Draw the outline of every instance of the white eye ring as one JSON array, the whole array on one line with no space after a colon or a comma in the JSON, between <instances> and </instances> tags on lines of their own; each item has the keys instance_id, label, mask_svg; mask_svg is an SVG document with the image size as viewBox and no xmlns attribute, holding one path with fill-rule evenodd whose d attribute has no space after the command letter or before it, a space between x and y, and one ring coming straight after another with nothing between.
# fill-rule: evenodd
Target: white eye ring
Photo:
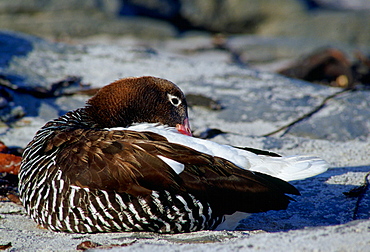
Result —
<instances>
[{"instance_id":1,"label":"white eye ring","mask_svg":"<svg viewBox=\"0 0 370 252\"><path fill-rule=\"evenodd\" d=\"M172 105L176 106L177 108L181 103L182 102L181 99L176 96L170 94L166 94L168 95L168 98Z\"/></svg>"}]
</instances>

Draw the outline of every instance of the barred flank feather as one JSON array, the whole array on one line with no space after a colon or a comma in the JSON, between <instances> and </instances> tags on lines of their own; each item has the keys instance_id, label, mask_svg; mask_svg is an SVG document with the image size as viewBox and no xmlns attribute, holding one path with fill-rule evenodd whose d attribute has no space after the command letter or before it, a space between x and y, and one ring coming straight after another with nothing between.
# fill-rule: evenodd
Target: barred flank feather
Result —
<instances>
[{"instance_id":1,"label":"barred flank feather","mask_svg":"<svg viewBox=\"0 0 370 252\"><path fill-rule=\"evenodd\" d=\"M60 118L48 124L38 132L34 139L25 150L20 176L20 184L19 188L22 201L28 214L40 225L51 230L78 233L112 232L119 231L153 231L163 233L170 233L187 232L214 228L220 223L222 218L212 215L212 211L208 203L200 201L190 194L177 195L166 191L152 191L151 195L134 197L127 193L119 193L111 190L93 189L72 185L70 180L59 168L56 163L57 156L61 149L55 148L45 153L46 144L54 135L54 130L70 130L71 125L78 125L82 121L80 110Z\"/></svg>"}]
</instances>

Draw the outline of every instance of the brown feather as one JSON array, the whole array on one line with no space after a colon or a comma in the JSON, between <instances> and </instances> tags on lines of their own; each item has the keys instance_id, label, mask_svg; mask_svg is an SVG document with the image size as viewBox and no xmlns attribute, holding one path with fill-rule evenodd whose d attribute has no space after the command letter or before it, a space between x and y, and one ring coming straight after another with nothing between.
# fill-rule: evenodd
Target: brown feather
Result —
<instances>
[{"instance_id":1,"label":"brown feather","mask_svg":"<svg viewBox=\"0 0 370 252\"><path fill-rule=\"evenodd\" d=\"M217 214L230 214L236 211L255 212L265 211L273 209L285 209L291 199L284 193L298 194L297 190L286 182L269 176L241 169L227 160L198 152L190 148L178 144L170 143L163 137L151 132L117 131L87 131L83 134L77 130L60 133L49 142L48 149L51 145L58 147L64 145L61 152L56 161L59 167L69 179L71 183L79 186L128 193L134 196L142 196L149 195L153 190L160 191L166 190L179 193L186 192L193 194L197 198L209 202ZM157 155L166 157L185 165L184 171L178 175L165 163Z\"/></svg>"},{"instance_id":2,"label":"brown feather","mask_svg":"<svg viewBox=\"0 0 370 252\"><path fill-rule=\"evenodd\" d=\"M144 141L151 141L146 139L164 139L157 135L140 133L127 131L127 132L116 131L114 135L109 131L86 131L83 133L78 130L71 130L73 131L59 133L48 142L47 150L50 151L55 148L60 148L60 152L56 160L57 166L61 169L72 185L97 189L102 189L110 191L125 192L129 193L135 196L150 194L153 188L162 189L179 188L174 179L175 174L170 167L160 159L154 155L148 154L140 145L135 144Z\"/></svg>"}]
</instances>

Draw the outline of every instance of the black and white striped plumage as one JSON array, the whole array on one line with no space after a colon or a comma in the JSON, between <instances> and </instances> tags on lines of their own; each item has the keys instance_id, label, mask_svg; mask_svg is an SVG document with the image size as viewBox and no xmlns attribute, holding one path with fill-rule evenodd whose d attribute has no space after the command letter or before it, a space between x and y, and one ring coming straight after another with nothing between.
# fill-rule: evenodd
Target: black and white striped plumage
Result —
<instances>
[{"instance_id":1,"label":"black and white striped plumage","mask_svg":"<svg viewBox=\"0 0 370 252\"><path fill-rule=\"evenodd\" d=\"M31 218L42 226L55 231L76 232L151 231L165 233L176 233L218 228L225 215L231 215L237 212L246 212L250 213L271 210L285 209L291 199L284 194L299 194L297 190L287 182L271 176L276 172L277 177L283 177L289 172L288 179L300 179L318 174L326 169L326 163L320 159L267 157L243 150L220 145L173 132L174 126L181 132L189 135L190 129L188 125L186 101L181 91L171 82L153 77L125 78L101 89L88 103L87 107L70 112L63 116L46 124L37 134L25 149L21 168L19 188L22 202Z\"/></svg>"}]
</instances>

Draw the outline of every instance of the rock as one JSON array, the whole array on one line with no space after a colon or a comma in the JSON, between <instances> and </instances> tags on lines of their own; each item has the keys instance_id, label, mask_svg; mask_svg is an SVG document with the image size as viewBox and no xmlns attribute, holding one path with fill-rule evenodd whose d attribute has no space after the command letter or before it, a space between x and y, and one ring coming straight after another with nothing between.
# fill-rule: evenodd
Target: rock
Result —
<instances>
[{"instance_id":1,"label":"rock","mask_svg":"<svg viewBox=\"0 0 370 252\"><path fill-rule=\"evenodd\" d=\"M5 89L7 88L0 87L0 125L6 124L10 124L18 120L24 116L25 114L25 109L21 106L15 104L14 101L12 94ZM3 82L8 80L2 78L1 74L0 77L0 85L3 85Z\"/></svg>"},{"instance_id":2,"label":"rock","mask_svg":"<svg viewBox=\"0 0 370 252\"><path fill-rule=\"evenodd\" d=\"M17 36L17 34L4 32L1 32L0 37L0 44L1 48L0 53L0 69L2 69L7 66L12 57L21 57L26 55L33 49L32 46L32 42L30 42L26 37L28 36Z\"/></svg>"},{"instance_id":3,"label":"rock","mask_svg":"<svg viewBox=\"0 0 370 252\"><path fill-rule=\"evenodd\" d=\"M340 42L344 44L355 45L359 47L368 46L370 41L370 26L364 24L370 23L370 18L369 11L355 11L351 12L347 11L336 11L316 10L308 13L301 13L297 15L277 16L261 24L255 34L272 37L277 36L281 37L300 38L304 38L312 40L321 40L331 44Z\"/></svg>"},{"instance_id":4,"label":"rock","mask_svg":"<svg viewBox=\"0 0 370 252\"><path fill-rule=\"evenodd\" d=\"M62 80L67 76L81 76L83 83L88 83L95 89L122 77L148 75L163 77L176 83L187 93L194 93L212 98L222 104L223 109L210 111L199 107L192 107L190 111L193 129L202 128L216 128L222 131L231 133L263 136L288 124L316 109L323 102L325 98L337 92L337 89L288 79L269 73L252 70L244 66L234 65L224 62L187 58L159 53L144 47L131 46L127 47L97 45L75 46L63 44L55 44L19 34L14 34L23 44L26 39L33 50L19 58L17 52L13 55L8 55L8 64L0 66L3 75L12 76L19 85L36 87L41 86L47 88L53 83ZM366 119L369 115L370 99L365 91L359 90L330 100L325 107L317 112L312 116L288 128L287 133L297 136L320 139L330 139L334 141L343 141L353 139L368 139L370 128ZM87 96L57 97L40 100L27 94L17 94L14 98L14 105L24 108L26 115L37 118L36 123L48 120L75 108L83 106ZM16 132L15 128L9 135ZM6 34L12 37L12 32ZM347 123L351 118L351 124Z\"/></svg>"},{"instance_id":5,"label":"rock","mask_svg":"<svg viewBox=\"0 0 370 252\"><path fill-rule=\"evenodd\" d=\"M370 2L367 0L314 0L310 2L313 2L318 6L326 8L336 9L353 10L363 10L365 9L370 10Z\"/></svg>"},{"instance_id":6,"label":"rock","mask_svg":"<svg viewBox=\"0 0 370 252\"><path fill-rule=\"evenodd\" d=\"M132 16L136 15L141 16L145 16L167 20L175 21L176 17L179 15L180 1L174 0L125 0L123 4L120 7L119 11L121 15L125 15Z\"/></svg>"},{"instance_id":7,"label":"rock","mask_svg":"<svg viewBox=\"0 0 370 252\"><path fill-rule=\"evenodd\" d=\"M254 31L260 22L272 15L277 13L286 15L288 13L302 11L304 6L295 0L285 0L277 2L270 0L255 1L251 0L228 0L224 1L210 0L199 1L189 0L133 0L127 0L121 8L121 14L132 15L141 15L159 18L170 21L181 30L191 29L195 28L208 30L208 31L232 33L241 32L249 32Z\"/></svg>"},{"instance_id":8,"label":"rock","mask_svg":"<svg viewBox=\"0 0 370 252\"><path fill-rule=\"evenodd\" d=\"M8 102L5 98L1 96L0 99L0 109L1 109L5 108L8 104Z\"/></svg>"},{"instance_id":9,"label":"rock","mask_svg":"<svg viewBox=\"0 0 370 252\"><path fill-rule=\"evenodd\" d=\"M186 97L187 102L189 107L195 106L199 106L207 109L214 110L221 110L222 108L222 104L210 98L203 95L195 94L187 94Z\"/></svg>"},{"instance_id":10,"label":"rock","mask_svg":"<svg viewBox=\"0 0 370 252\"><path fill-rule=\"evenodd\" d=\"M52 0L47 1L37 0L29 0L25 2L21 0L2 0L0 6L0 13L28 13L46 11L61 11L66 10L81 9L90 10L100 8L104 10L108 10L113 8L115 9L119 4L119 0L114 0L110 1L104 0L100 1L99 7L96 2L92 1L78 0L66 0L62 1Z\"/></svg>"},{"instance_id":11,"label":"rock","mask_svg":"<svg viewBox=\"0 0 370 252\"><path fill-rule=\"evenodd\" d=\"M250 0L229 0L225 1L209 0L200 1L188 0L180 1L179 5L171 1L161 1L155 0L149 1L139 1L132 0L128 3L131 3L139 9L147 8L146 14L152 16L161 16L163 11L168 14L163 14L167 20L171 21L171 17L176 16L174 13L178 10L181 19L172 20L177 27L187 25L187 28L196 28L214 32L229 33L241 33L256 34L266 36L270 36L290 37L325 41L326 45L338 44L338 42L359 46L366 46L370 43L369 26L363 25L369 23L369 12L366 7L353 11L331 11L319 9L311 11L306 9L302 1L292 0L275 1L271 0L256 1ZM342 2L350 2L343 0Z\"/></svg>"},{"instance_id":12,"label":"rock","mask_svg":"<svg viewBox=\"0 0 370 252\"><path fill-rule=\"evenodd\" d=\"M30 34L52 39L67 40L72 37L83 37L97 34L130 35L145 38L159 38L176 36L177 30L170 24L163 21L151 19L143 17L118 17L118 11L120 4L119 0L113 1L99 1L100 5L92 1L78 1L74 0L62 1L50 1L46 4L42 1L36 0L30 1L25 4L21 1L16 2L7 0L3 0L0 5L0 29L5 29L23 32Z\"/></svg>"},{"instance_id":13,"label":"rock","mask_svg":"<svg viewBox=\"0 0 370 252\"><path fill-rule=\"evenodd\" d=\"M303 121L294 126L289 132L291 134L297 136L320 139L325 139L335 141L346 141L352 139L357 139L365 141L369 138L368 127L368 123L365 119L370 118L370 98L366 91L364 92L354 92L348 96L346 95L340 96L330 101L330 105L323 108L320 113L319 113L308 120Z\"/></svg>"},{"instance_id":14,"label":"rock","mask_svg":"<svg viewBox=\"0 0 370 252\"><path fill-rule=\"evenodd\" d=\"M289 64L293 60L295 60L303 55L311 54L315 50L327 46L327 41L323 41L319 39L311 39L295 37L291 38L277 37L271 37L252 35L233 35L228 37L226 44L231 50L239 53L241 60L247 64L263 69L269 69L267 64L279 62L285 64ZM338 45L338 48L340 48L349 54L354 50L350 46ZM280 69L280 66L276 67ZM271 69L274 71L277 69Z\"/></svg>"},{"instance_id":15,"label":"rock","mask_svg":"<svg viewBox=\"0 0 370 252\"><path fill-rule=\"evenodd\" d=\"M114 36L131 36L147 40L151 39L160 40L164 38L175 37L181 32L191 29L199 29L211 32L218 32L227 34L244 33L268 36L281 36L324 41L332 46L340 42L352 45L365 47L370 43L369 26L363 25L369 23L369 11L364 2L355 6L366 6L356 11L349 11L307 10L302 2L297 0L282 0L278 1L270 0L255 1L251 0L227 0L223 1L213 0L196 1L192 0L154 0L146 1L142 0L112 1L103 0L99 1L77 0L58 1L54 0L46 2L40 0L24 1L3 0L0 4L0 29L5 29L23 32L55 40L68 41L72 38L106 34ZM349 1L343 0L341 2L349 3Z\"/></svg>"},{"instance_id":16,"label":"rock","mask_svg":"<svg viewBox=\"0 0 370 252\"><path fill-rule=\"evenodd\" d=\"M194 26L204 28L208 30L219 32L234 33L246 32L250 33L256 31L261 22L273 15L286 15L303 11L303 7L297 0L285 0L281 1L265 0L260 1L246 0L228 0L224 1L210 0L201 1L191 0L185 0L181 2L180 14Z\"/></svg>"}]
</instances>

